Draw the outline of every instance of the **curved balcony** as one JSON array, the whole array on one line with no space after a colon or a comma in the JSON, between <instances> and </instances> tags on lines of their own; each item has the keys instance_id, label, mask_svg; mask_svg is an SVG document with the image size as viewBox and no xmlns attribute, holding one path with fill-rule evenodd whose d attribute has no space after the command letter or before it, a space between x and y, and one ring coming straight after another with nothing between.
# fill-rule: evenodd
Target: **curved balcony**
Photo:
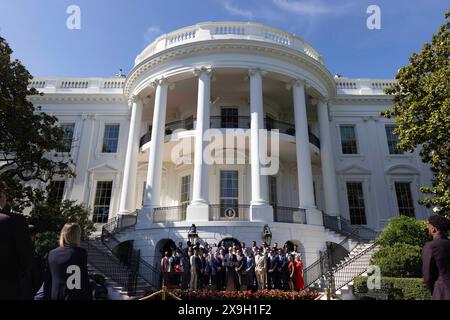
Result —
<instances>
[{"instance_id":1,"label":"curved balcony","mask_svg":"<svg viewBox=\"0 0 450 320\"><path fill-rule=\"evenodd\" d=\"M248 40L276 44L296 50L305 54L323 65L324 63L322 56L306 42L302 38L287 32L260 24L256 23L230 22L207 22L180 29L170 33L160 36L143 51L135 60L135 65L137 65L146 59L165 50L182 45L195 42L225 40Z\"/></svg>"},{"instance_id":2,"label":"curved balcony","mask_svg":"<svg viewBox=\"0 0 450 320\"><path fill-rule=\"evenodd\" d=\"M248 116L229 117L219 116L210 116L210 128L217 129L226 129L233 128L250 129L250 117ZM279 130L280 133L286 134L291 136L295 136L295 125L290 123L269 118L265 118L264 122L266 130ZM172 134L176 130L193 130L195 118L191 117L186 119L176 121L166 124L165 130L165 134L168 135ZM309 130L309 142L320 149L320 139ZM151 141L151 129L143 136L140 138L140 147Z\"/></svg>"}]
</instances>

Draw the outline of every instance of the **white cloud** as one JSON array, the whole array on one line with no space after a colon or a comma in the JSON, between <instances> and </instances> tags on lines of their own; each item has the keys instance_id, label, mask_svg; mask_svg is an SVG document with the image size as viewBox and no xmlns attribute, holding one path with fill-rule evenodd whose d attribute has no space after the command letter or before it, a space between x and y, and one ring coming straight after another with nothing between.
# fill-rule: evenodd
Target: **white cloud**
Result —
<instances>
[{"instance_id":1,"label":"white cloud","mask_svg":"<svg viewBox=\"0 0 450 320\"><path fill-rule=\"evenodd\" d=\"M250 10L246 10L237 6L230 0L219 0L218 2L222 5L225 10L232 15L239 16L243 17L247 19L251 19L253 18L253 14Z\"/></svg>"},{"instance_id":2,"label":"white cloud","mask_svg":"<svg viewBox=\"0 0 450 320\"><path fill-rule=\"evenodd\" d=\"M312 16L321 15L339 15L347 13L352 5L351 3L328 4L321 2L323 1L299 0L272 0L273 2L278 8L288 12L295 13L301 15L308 15Z\"/></svg>"},{"instance_id":3,"label":"white cloud","mask_svg":"<svg viewBox=\"0 0 450 320\"><path fill-rule=\"evenodd\" d=\"M145 31L144 38L147 43L150 42L152 42L154 40L160 35L163 33L160 27L156 26L151 26Z\"/></svg>"}]
</instances>

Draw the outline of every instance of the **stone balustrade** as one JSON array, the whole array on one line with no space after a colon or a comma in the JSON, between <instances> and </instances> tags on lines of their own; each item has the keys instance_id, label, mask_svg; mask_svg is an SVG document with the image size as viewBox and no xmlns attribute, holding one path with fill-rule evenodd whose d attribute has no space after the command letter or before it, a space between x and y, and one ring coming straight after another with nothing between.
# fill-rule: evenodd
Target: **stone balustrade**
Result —
<instances>
[{"instance_id":1,"label":"stone balustrade","mask_svg":"<svg viewBox=\"0 0 450 320\"><path fill-rule=\"evenodd\" d=\"M339 78L335 78L336 86L339 94L384 94L384 90L395 84L396 80L391 80L383 79L379 80L369 79L357 79Z\"/></svg>"},{"instance_id":2,"label":"stone balustrade","mask_svg":"<svg viewBox=\"0 0 450 320\"><path fill-rule=\"evenodd\" d=\"M146 59L156 54L165 50L176 46L194 42L217 40L238 39L250 40L274 43L294 49L304 53L324 65L322 56L300 37L290 33L256 23L226 22L208 22L185 28L160 36L141 53L135 60L135 65L137 65Z\"/></svg>"},{"instance_id":3,"label":"stone balustrade","mask_svg":"<svg viewBox=\"0 0 450 320\"><path fill-rule=\"evenodd\" d=\"M45 93L68 92L81 92L86 93L91 92L122 93L124 85L126 79L114 77L115 78L74 78L70 79L66 78L56 78L34 79L29 82L29 88L34 88Z\"/></svg>"}]
</instances>

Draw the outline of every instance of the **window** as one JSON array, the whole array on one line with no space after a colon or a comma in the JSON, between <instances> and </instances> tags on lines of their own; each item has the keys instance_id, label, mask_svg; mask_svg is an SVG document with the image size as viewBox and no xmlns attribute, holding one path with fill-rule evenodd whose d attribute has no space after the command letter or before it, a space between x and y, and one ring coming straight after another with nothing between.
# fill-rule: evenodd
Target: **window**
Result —
<instances>
[{"instance_id":1,"label":"window","mask_svg":"<svg viewBox=\"0 0 450 320\"><path fill-rule=\"evenodd\" d=\"M120 125L114 124L112 125L106 125L105 128L103 142L102 152L105 153L115 153L117 152L118 144L119 133Z\"/></svg>"},{"instance_id":2,"label":"window","mask_svg":"<svg viewBox=\"0 0 450 320\"><path fill-rule=\"evenodd\" d=\"M269 200L271 205L273 206L277 206L278 201L277 200L277 180L275 176L270 176L268 177L269 189Z\"/></svg>"},{"instance_id":3,"label":"window","mask_svg":"<svg viewBox=\"0 0 450 320\"><path fill-rule=\"evenodd\" d=\"M187 203L190 201L190 194L191 176L190 175L182 177L181 182L181 193L180 200L182 204Z\"/></svg>"},{"instance_id":4,"label":"window","mask_svg":"<svg viewBox=\"0 0 450 320\"><path fill-rule=\"evenodd\" d=\"M63 200L65 185L65 181L52 181L50 184L49 196L49 200L56 202L60 202Z\"/></svg>"},{"instance_id":5,"label":"window","mask_svg":"<svg viewBox=\"0 0 450 320\"><path fill-rule=\"evenodd\" d=\"M238 109L234 108L223 108L221 111L221 127L224 128L238 128L238 119L239 121L238 113Z\"/></svg>"},{"instance_id":6,"label":"window","mask_svg":"<svg viewBox=\"0 0 450 320\"><path fill-rule=\"evenodd\" d=\"M361 182L347 182L347 192L349 208L350 219L352 224L360 225L367 223L366 219L364 199L363 190L363 186Z\"/></svg>"},{"instance_id":7,"label":"window","mask_svg":"<svg viewBox=\"0 0 450 320\"><path fill-rule=\"evenodd\" d=\"M65 124L61 125L62 130L64 131L62 141L63 148L56 150L59 152L70 152L71 150L73 139L75 124L71 123L73 124Z\"/></svg>"},{"instance_id":8,"label":"window","mask_svg":"<svg viewBox=\"0 0 450 320\"><path fill-rule=\"evenodd\" d=\"M395 126L390 125L385 127L388 145L389 149L389 153L392 155L401 154L403 154L403 151L398 149L397 146L397 145L399 141L397 135L396 136L393 132L396 128L396 126Z\"/></svg>"},{"instance_id":9,"label":"window","mask_svg":"<svg viewBox=\"0 0 450 320\"><path fill-rule=\"evenodd\" d=\"M344 126L340 126L341 141L342 149L342 153L345 154L358 154L357 144L356 137L355 127L350 125L342 125Z\"/></svg>"},{"instance_id":10,"label":"window","mask_svg":"<svg viewBox=\"0 0 450 320\"><path fill-rule=\"evenodd\" d=\"M238 171L221 171L220 176L220 202L221 208L220 217L227 217L226 212L225 212L227 208L233 208L237 216L239 211L238 209L239 199L238 175Z\"/></svg>"},{"instance_id":11,"label":"window","mask_svg":"<svg viewBox=\"0 0 450 320\"><path fill-rule=\"evenodd\" d=\"M93 211L93 223L105 223L108 221L110 206L113 181L98 181L97 184L96 193Z\"/></svg>"},{"instance_id":12,"label":"window","mask_svg":"<svg viewBox=\"0 0 450 320\"><path fill-rule=\"evenodd\" d=\"M395 182L395 187L399 212L400 215L403 215L411 217L415 217L415 210L413 202L413 200L411 192L411 183L407 182Z\"/></svg>"}]
</instances>

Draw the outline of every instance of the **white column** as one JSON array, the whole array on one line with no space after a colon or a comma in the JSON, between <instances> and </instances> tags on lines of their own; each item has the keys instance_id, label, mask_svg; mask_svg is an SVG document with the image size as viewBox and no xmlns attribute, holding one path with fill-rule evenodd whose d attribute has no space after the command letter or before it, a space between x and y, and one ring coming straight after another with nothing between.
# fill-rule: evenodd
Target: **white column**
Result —
<instances>
[{"instance_id":1,"label":"white column","mask_svg":"<svg viewBox=\"0 0 450 320\"><path fill-rule=\"evenodd\" d=\"M208 221L209 217L209 199L208 195L209 191L208 184L208 171L209 167L203 158L203 153L207 143L205 135L210 127L210 111L211 89L211 70L206 68L202 68L194 70L194 75L198 77L197 119L195 137L194 171L193 182L193 198L190 205L187 209L187 220L192 221Z\"/></svg>"},{"instance_id":2,"label":"white column","mask_svg":"<svg viewBox=\"0 0 450 320\"><path fill-rule=\"evenodd\" d=\"M119 214L124 214L122 215L130 214L135 207L134 200L137 171L137 160L139 149L139 136L141 128L143 106L143 102L135 96L131 97L129 102L131 109L131 116L129 129L128 140L124 169L120 202Z\"/></svg>"},{"instance_id":3,"label":"white column","mask_svg":"<svg viewBox=\"0 0 450 320\"><path fill-rule=\"evenodd\" d=\"M251 127L251 148L250 153L252 192L251 205L267 205L267 199L264 198L265 194L263 192L263 185L267 184L267 176L261 176L261 162L259 158L261 143L259 137L259 133L264 127L263 99L262 78L261 71L257 69L253 69L249 71L250 79L250 105Z\"/></svg>"},{"instance_id":4,"label":"white column","mask_svg":"<svg viewBox=\"0 0 450 320\"><path fill-rule=\"evenodd\" d=\"M168 82L164 79L160 79L155 82L156 89L154 110L151 140L150 144L148 168L144 204L144 209L148 215L149 212L152 219L152 209L160 206L161 177L162 175L162 156L164 144L165 125L166 117L167 94L168 90Z\"/></svg>"},{"instance_id":5,"label":"white column","mask_svg":"<svg viewBox=\"0 0 450 320\"><path fill-rule=\"evenodd\" d=\"M308 209L311 208L315 208L312 172L309 139L306 107L305 86L305 82L300 80L293 83L293 94L295 118L297 166L299 190L299 202L300 208Z\"/></svg>"},{"instance_id":6,"label":"white column","mask_svg":"<svg viewBox=\"0 0 450 320\"><path fill-rule=\"evenodd\" d=\"M320 147L321 157L322 177L324 189L325 201L325 210L327 214L339 216L339 205L338 198L337 181L334 163L331 138L329 117L327 104L323 100L318 100L317 110L320 133L321 149Z\"/></svg>"},{"instance_id":7,"label":"white column","mask_svg":"<svg viewBox=\"0 0 450 320\"><path fill-rule=\"evenodd\" d=\"M251 180L251 221L273 221L273 212L271 207L268 202L268 195L267 176L261 174L262 171L260 158L259 156L262 149L268 146L261 146L260 131L264 129L263 93L262 71L258 69L249 69L250 83L250 105L251 125L250 148Z\"/></svg>"}]
</instances>

